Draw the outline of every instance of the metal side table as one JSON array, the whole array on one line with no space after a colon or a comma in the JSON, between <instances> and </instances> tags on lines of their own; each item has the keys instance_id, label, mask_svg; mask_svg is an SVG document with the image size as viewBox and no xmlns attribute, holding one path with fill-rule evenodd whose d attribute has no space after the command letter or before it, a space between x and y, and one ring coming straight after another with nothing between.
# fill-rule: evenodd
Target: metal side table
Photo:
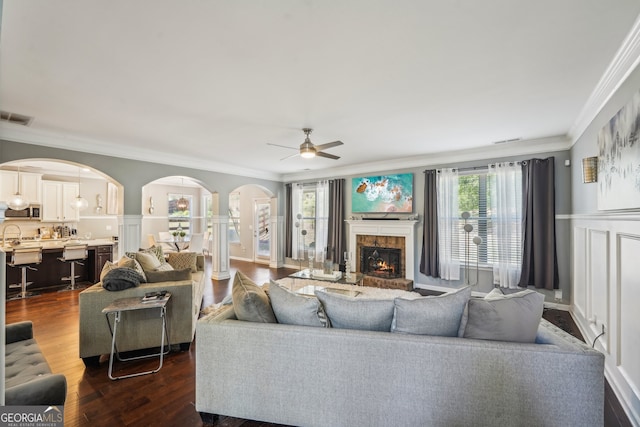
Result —
<instances>
[{"instance_id":1,"label":"metal side table","mask_svg":"<svg viewBox=\"0 0 640 427\"><path fill-rule=\"evenodd\" d=\"M164 355L168 354L170 350L170 342L166 322L166 306L172 294L166 293L163 298L143 302L142 297L138 297L124 298L115 300L108 306L101 311L106 317L107 323L112 336L112 343L109 364L108 374L110 379L115 380L155 373L161 369L163 364ZM154 354L122 358L117 349L116 343L118 324L121 320L121 314L126 311L145 310L148 309L159 309L162 321L161 332L161 342L160 351ZM114 377L113 370L114 355L119 361L123 362L159 356L159 364L157 368L152 370ZM113 314L114 320L112 325L109 319L109 314ZM167 342L165 345L165 337Z\"/></svg>"}]
</instances>

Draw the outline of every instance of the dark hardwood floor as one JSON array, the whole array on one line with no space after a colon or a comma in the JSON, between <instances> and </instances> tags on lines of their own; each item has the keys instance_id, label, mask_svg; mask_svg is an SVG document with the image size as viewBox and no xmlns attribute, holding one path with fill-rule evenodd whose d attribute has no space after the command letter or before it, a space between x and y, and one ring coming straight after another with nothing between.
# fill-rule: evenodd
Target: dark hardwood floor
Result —
<instances>
[{"instance_id":1,"label":"dark hardwood floor","mask_svg":"<svg viewBox=\"0 0 640 427\"><path fill-rule=\"evenodd\" d=\"M195 408L195 349L197 337L189 351L170 353L165 359L164 365L159 373L115 381L110 380L107 375L108 363L104 357L99 367L86 368L78 355L78 290L63 292L50 292L24 300L6 301L6 323L29 320L34 323L34 334L53 371L66 375L68 388L65 408L65 426L203 426L202 422ZM286 269L272 269L251 263L231 261L231 278L239 268L257 283L288 276L293 270ZM605 394L605 426L627 426L631 425L607 383ZM231 292L232 279L220 281L211 281L212 285L205 288L205 305L219 302ZM217 427L274 427L275 424L226 417L222 417L213 425ZM577 329L568 313L547 309L544 316L561 327ZM144 361L129 362L124 369L154 369L157 365L157 358Z\"/></svg>"}]
</instances>

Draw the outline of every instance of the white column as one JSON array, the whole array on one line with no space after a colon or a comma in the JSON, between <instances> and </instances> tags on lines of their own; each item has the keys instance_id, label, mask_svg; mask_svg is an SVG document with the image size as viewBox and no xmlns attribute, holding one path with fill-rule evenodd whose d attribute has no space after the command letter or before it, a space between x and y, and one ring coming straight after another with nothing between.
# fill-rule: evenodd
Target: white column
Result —
<instances>
[{"instance_id":1,"label":"white column","mask_svg":"<svg viewBox=\"0 0 640 427\"><path fill-rule=\"evenodd\" d=\"M123 215L121 223L119 223L119 241L118 248L120 256L126 252L137 252L141 246L141 237L142 215Z\"/></svg>"},{"instance_id":2,"label":"white column","mask_svg":"<svg viewBox=\"0 0 640 427\"><path fill-rule=\"evenodd\" d=\"M284 266L284 218L281 216L271 216L270 221L271 232L270 239L270 261L269 268L280 268Z\"/></svg>"},{"instance_id":3,"label":"white column","mask_svg":"<svg viewBox=\"0 0 640 427\"><path fill-rule=\"evenodd\" d=\"M211 278L215 280L222 280L230 278L229 265L228 236L229 217L226 215L213 215L212 218L212 259L212 267Z\"/></svg>"}]
</instances>

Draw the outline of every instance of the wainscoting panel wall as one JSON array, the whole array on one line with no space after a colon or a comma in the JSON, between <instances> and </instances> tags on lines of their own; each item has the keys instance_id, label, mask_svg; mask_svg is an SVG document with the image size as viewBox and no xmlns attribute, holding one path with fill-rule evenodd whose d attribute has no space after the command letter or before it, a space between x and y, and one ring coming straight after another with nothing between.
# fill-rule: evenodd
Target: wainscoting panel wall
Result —
<instances>
[{"instance_id":1,"label":"wainscoting panel wall","mask_svg":"<svg viewBox=\"0 0 640 427\"><path fill-rule=\"evenodd\" d=\"M573 233L573 283L587 284L587 275L584 266L587 265L587 232L586 228L576 227ZM572 290L573 302L573 310L582 317L587 318L586 312L587 302L587 286L574 286Z\"/></svg>"},{"instance_id":2,"label":"wainscoting panel wall","mask_svg":"<svg viewBox=\"0 0 640 427\"><path fill-rule=\"evenodd\" d=\"M617 290L619 297L619 303L618 322L620 326L617 333L618 347L618 358L617 363L620 370L637 394L640 389L640 322L625 322L620 320L633 318L635 313L640 309L640 278L638 264L640 260L640 236L635 235L619 234L617 247L619 252L618 263L618 273Z\"/></svg>"},{"instance_id":3,"label":"wainscoting panel wall","mask_svg":"<svg viewBox=\"0 0 640 427\"><path fill-rule=\"evenodd\" d=\"M610 290L609 281L609 232L607 231L590 229L588 235L588 263L589 269L588 274L587 303L587 318L593 333L596 335L600 334L604 328L608 328L610 324L609 301L609 294ZM608 334L605 334L600 341L605 351L609 349L608 342Z\"/></svg>"},{"instance_id":4,"label":"wainscoting panel wall","mask_svg":"<svg viewBox=\"0 0 640 427\"><path fill-rule=\"evenodd\" d=\"M571 312L586 341L605 354L605 374L630 419L634 425L640 425L640 334L640 214L613 214L573 215L572 220L572 301Z\"/></svg>"}]
</instances>

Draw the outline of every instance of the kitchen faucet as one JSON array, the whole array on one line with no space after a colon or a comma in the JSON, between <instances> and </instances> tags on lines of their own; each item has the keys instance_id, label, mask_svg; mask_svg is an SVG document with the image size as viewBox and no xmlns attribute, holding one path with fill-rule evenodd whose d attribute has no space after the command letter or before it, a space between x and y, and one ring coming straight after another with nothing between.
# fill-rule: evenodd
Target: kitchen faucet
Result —
<instances>
[{"instance_id":1,"label":"kitchen faucet","mask_svg":"<svg viewBox=\"0 0 640 427\"><path fill-rule=\"evenodd\" d=\"M4 247L6 240L5 238L7 230L9 227L13 227L17 228L18 232L18 239L21 240L22 238L22 232L20 227L16 224L8 224L3 228L2 239L2 244Z\"/></svg>"}]
</instances>

